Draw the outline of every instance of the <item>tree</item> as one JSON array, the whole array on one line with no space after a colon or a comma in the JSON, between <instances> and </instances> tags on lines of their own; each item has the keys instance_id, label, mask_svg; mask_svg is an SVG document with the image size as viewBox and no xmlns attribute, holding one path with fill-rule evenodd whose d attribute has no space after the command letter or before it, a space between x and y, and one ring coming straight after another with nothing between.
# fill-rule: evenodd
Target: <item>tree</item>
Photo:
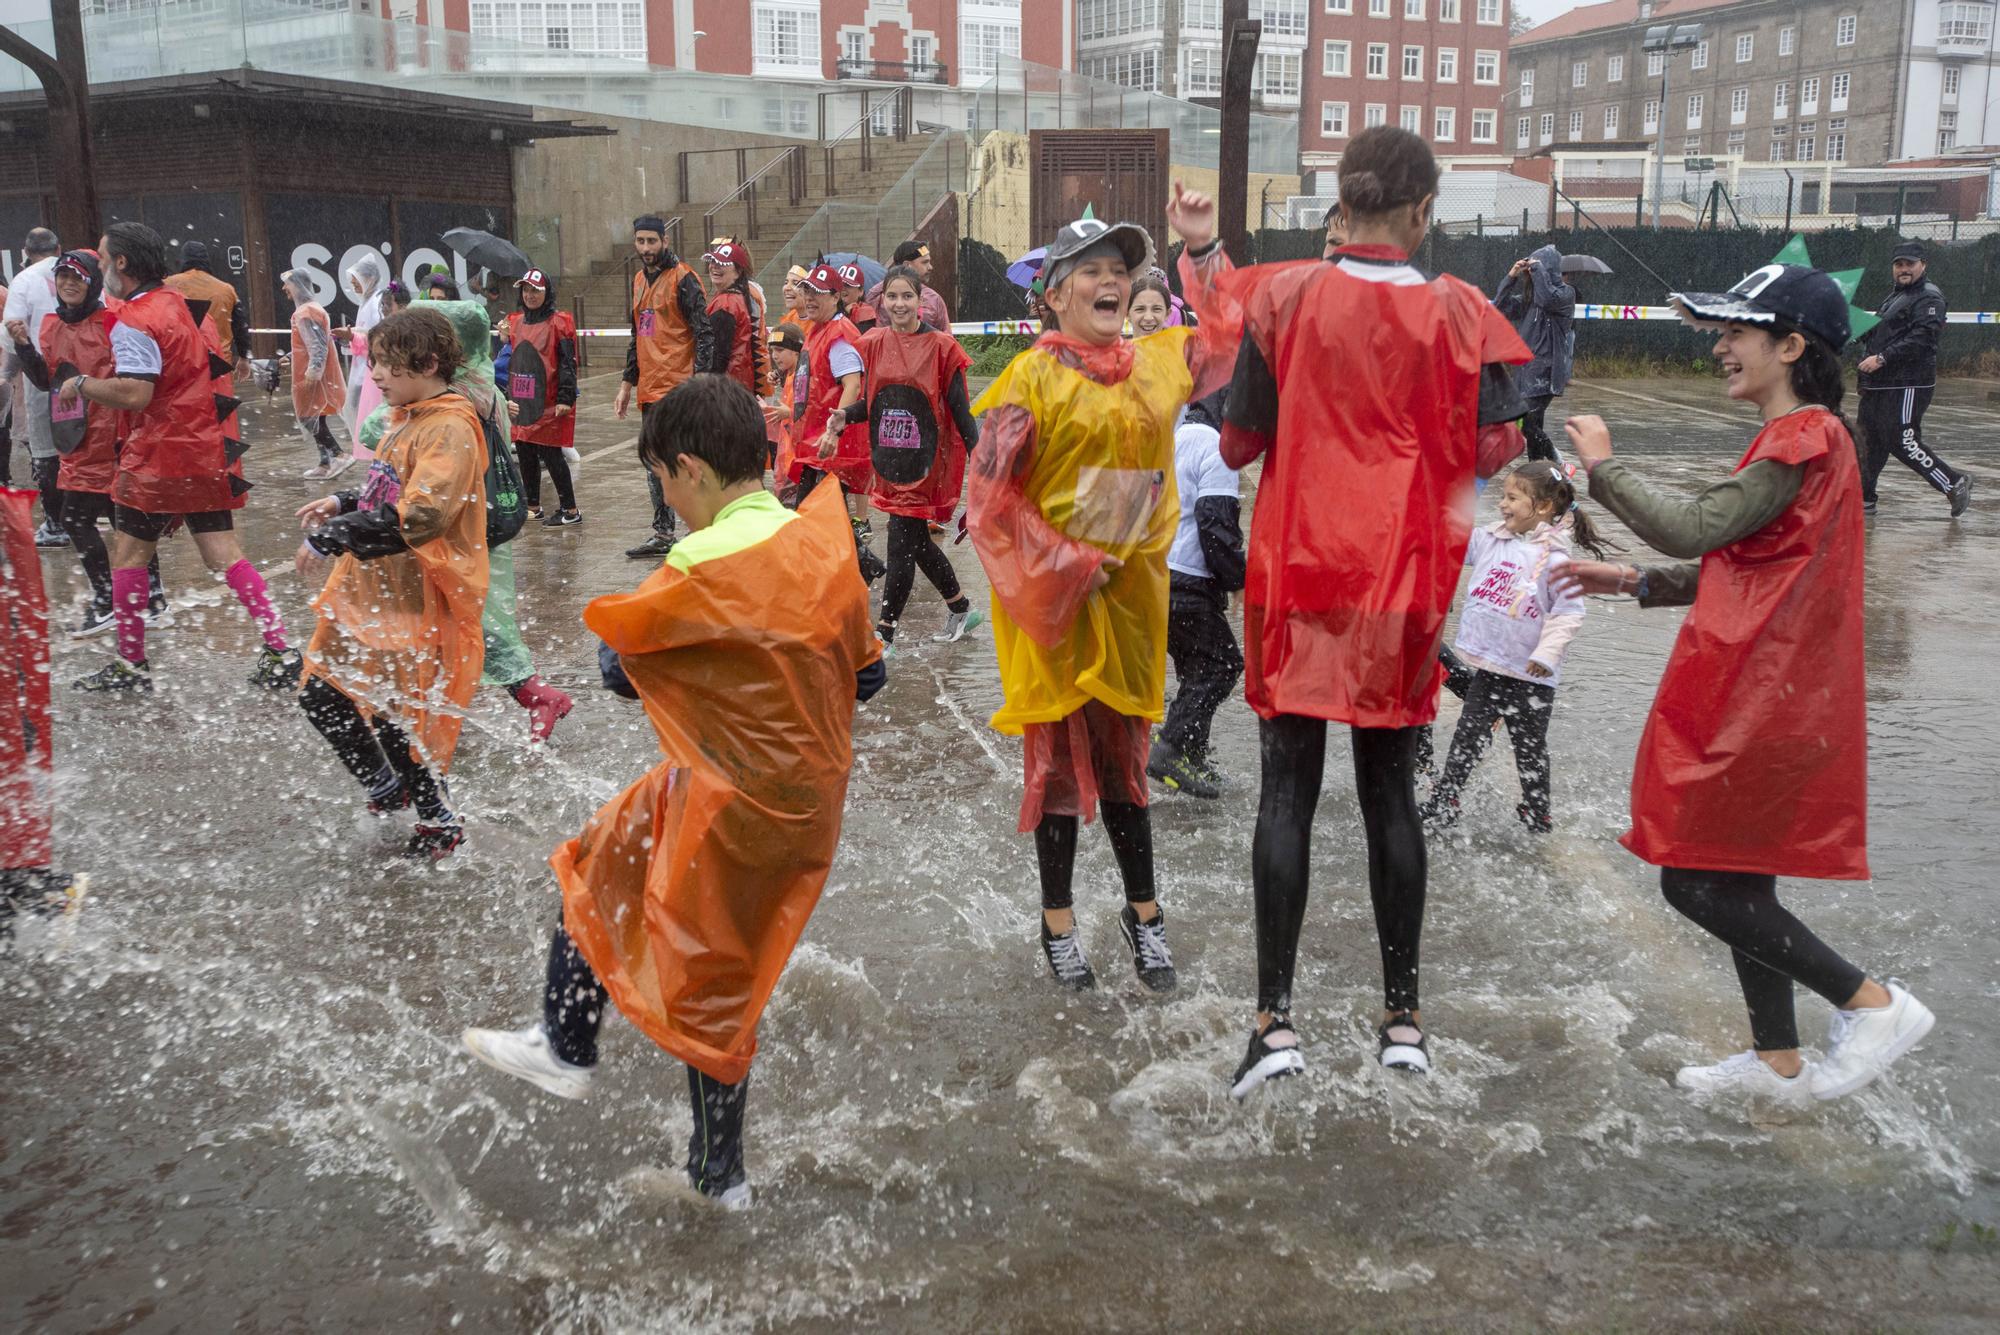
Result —
<instances>
[{"instance_id":1,"label":"tree","mask_svg":"<svg viewBox=\"0 0 2000 1335\"><path fill-rule=\"evenodd\" d=\"M1512 9L1509 26L1510 35L1519 36L1536 26L1536 21L1518 7Z\"/></svg>"}]
</instances>

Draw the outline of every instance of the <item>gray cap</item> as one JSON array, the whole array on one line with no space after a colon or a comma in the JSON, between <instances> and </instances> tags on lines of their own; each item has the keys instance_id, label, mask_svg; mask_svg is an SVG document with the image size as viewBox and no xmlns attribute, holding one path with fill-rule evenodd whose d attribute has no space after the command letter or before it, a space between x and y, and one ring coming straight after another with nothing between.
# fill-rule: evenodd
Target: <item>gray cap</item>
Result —
<instances>
[{"instance_id":1,"label":"gray cap","mask_svg":"<svg viewBox=\"0 0 2000 1335\"><path fill-rule=\"evenodd\" d=\"M1086 253L1107 245L1114 248L1124 260L1129 271L1136 276L1144 272L1151 263L1154 244L1145 229L1131 222L1108 224L1088 215L1064 227L1047 248L1043 268L1045 291L1058 286Z\"/></svg>"}]
</instances>

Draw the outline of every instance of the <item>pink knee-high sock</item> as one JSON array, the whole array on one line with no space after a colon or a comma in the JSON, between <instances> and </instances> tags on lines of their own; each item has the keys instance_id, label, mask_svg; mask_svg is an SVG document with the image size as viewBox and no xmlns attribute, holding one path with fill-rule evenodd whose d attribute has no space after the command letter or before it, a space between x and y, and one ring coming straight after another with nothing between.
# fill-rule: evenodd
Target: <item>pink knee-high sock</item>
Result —
<instances>
[{"instance_id":1,"label":"pink knee-high sock","mask_svg":"<svg viewBox=\"0 0 2000 1335\"><path fill-rule=\"evenodd\" d=\"M118 655L129 663L137 664L145 662L145 613L149 599L149 579L147 567L115 568L111 572L116 643Z\"/></svg>"},{"instance_id":2,"label":"pink knee-high sock","mask_svg":"<svg viewBox=\"0 0 2000 1335\"><path fill-rule=\"evenodd\" d=\"M266 645L275 651L284 652L287 644L283 625L278 613L269 601L265 581L248 560L243 558L226 571L225 579L229 587L251 616L261 632Z\"/></svg>"}]
</instances>

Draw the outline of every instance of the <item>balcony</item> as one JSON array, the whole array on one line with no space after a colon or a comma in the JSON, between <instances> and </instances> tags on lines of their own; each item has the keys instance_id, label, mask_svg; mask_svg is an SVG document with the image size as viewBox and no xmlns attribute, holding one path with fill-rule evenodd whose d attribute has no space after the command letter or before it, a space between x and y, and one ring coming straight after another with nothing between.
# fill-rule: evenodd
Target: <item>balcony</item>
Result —
<instances>
[{"instance_id":1,"label":"balcony","mask_svg":"<svg viewBox=\"0 0 2000 1335\"><path fill-rule=\"evenodd\" d=\"M1993 5L1982 0L1949 0L1939 6L1936 49L1939 56L1945 58L1972 58L1986 55L1989 49L1993 20Z\"/></svg>"},{"instance_id":2,"label":"balcony","mask_svg":"<svg viewBox=\"0 0 2000 1335\"><path fill-rule=\"evenodd\" d=\"M949 85L947 66L941 62L896 62L842 57L835 61L835 77L840 80L857 79L883 82L940 85Z\"/></svg>"}]
</instances>

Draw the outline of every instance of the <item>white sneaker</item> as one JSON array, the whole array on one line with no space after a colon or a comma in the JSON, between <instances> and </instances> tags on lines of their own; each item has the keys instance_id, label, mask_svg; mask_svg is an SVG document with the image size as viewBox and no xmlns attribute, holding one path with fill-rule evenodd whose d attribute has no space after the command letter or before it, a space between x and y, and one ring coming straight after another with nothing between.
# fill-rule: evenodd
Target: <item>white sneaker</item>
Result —
<instances>
[{"instance_id":1,"label":"white sneaker","mask_svg":"<svg viewBox=\"0 0 2000 1335\"><path fill-rule=\"evenodd\" d=\"M981 624L983 616L976 608L972 608L963 613L952 612L948 610L945 625L942 631L932 637L934 642L949 643L960 641L971 630Z\"/></svg>"},{"instance_id":2,"label":"white sneaker","mask_svg":"<svg viewBox=\"0 0 2000 1335\"><path fill-rule=\"evenodd\" d=\"M1885 1072L1889 1066L1920 1043L1936 1023L1934 1014L1901 986L1889 982L1890 1005L1872 1009L1836 1010L1830 1028L1827 1054L1813 1071L1812 1095L1819 1100L1833 1100L1859 1090Z\"/></svg>"},{"instance_id":3,"label":"white sneaker","mask_svg":"<svg viewBox=\"0 0 2000 1335\"><path fill-rule=\"evenodd\" d=\"M308 480L324 480L330 478L333 474L329 465L322 463L306 470L302 473L302 477Z\"/></svg>"},{"instance_id":4,"label":"white sneaker","mask_svg":"<svg viewBox=\"0 0 2000 1335\"><path fill-rule=\"evenodd\" d=\"M327 466L328 470L326 476L330 478L339 476L352 467L357 461L353 454L349 453L338 456Z\"/></svg>"},{"instance_id":5,"label":"white sneaker","mask_svg":"<svg viewBox=\"0 0 2000 1335\"><path fill-rule=\"evenodd\" d=\"M1676 1073L1675 1084L1702 1099L1722 1099L1741 1102L1764 1102L1796 1110L1808 1109L1813 1103L1812 1082L1817 1071L1808 1062L1798 1075L1789 1079L1781 1076L1752 1051L1743 1051L1712 1065L1683 1067Z\"/></svg>"},{"instance_id":6,"label":"white sneaker","mask_svg":"<svg viewBox=\"0 0 2000 1335\"><path fill-rule=\"evenodd\" d=\"M572 1065L556 1056L541 1025L534 1024L519 1030L508 1031L467 1027L462 1034L462 1043L479 1060L500 1071L528 1081L557 1096L568 1099L584 1099L589 1092L595 1075L595 1068Z\"/></svg>"},{"instance_id":7,"label":"white sneaker","mask_svg":"<svg viewBox=\"0 0 2000 1335\"><path fill-rule=\"evenodd\" d=\"M711 1199L721 1208L728 1211L737 1212L748 1210L753 1203L750 1185L747 1180L735 1184Z\"/></svg>"}]
</instances>

